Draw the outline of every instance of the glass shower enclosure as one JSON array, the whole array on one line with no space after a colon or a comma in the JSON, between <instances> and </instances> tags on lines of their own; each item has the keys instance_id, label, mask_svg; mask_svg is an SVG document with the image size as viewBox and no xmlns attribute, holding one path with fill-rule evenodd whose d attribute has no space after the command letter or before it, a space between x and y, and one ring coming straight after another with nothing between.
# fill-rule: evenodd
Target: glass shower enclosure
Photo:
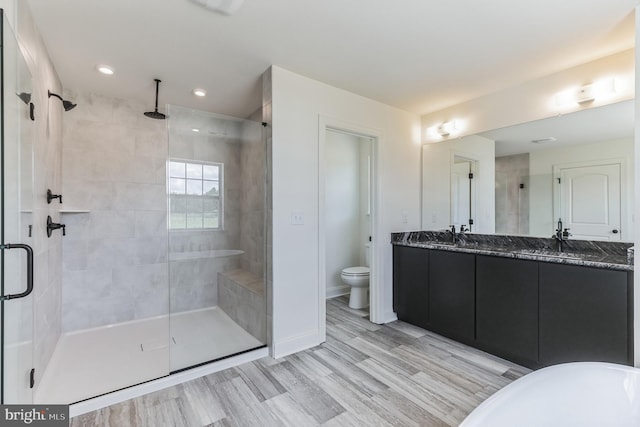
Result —
<instances>
[{"instance_id":1,"label":"glass shower enclosure","mask_svg":"<svg viewBox=\"0 0 640 427\"><path fill-rule=\"evenodd\" d=\"M266 152L261 123L213 114L169 105L168 212L170 298L171 372L266 346L265 243L265 206Z\"/></svg>"},{"instance_id":2,"label":"glass shower enclosure","mask_svg":"<svg viewBox=\"0 0 640 427\"><path fill-rule=\"evenodd\" d=\"M33 183L33 109L31 83L31 76L13 33L2 10L0 8L0 42L2 72L1 76L2 98L0 104L0 132L1 168L0 188L2 199L0 206L0 263L1 267L0 332L1 339L0 358L0 375L1 381L0 404L22 404L31 403L33 399L33 276L32 223L33 209L32 205Z\"/></svg>"}]
</instances>

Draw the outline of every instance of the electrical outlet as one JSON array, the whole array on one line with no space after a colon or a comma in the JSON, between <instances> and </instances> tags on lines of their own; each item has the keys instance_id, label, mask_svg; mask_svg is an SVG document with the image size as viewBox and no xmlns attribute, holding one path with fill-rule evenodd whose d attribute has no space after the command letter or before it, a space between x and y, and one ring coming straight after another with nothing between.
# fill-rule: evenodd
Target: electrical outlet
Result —
<instances>
[{"instance_id":1,"label":"electrical outlet","mask_svg":"<svg viewBox=\"0 0 640 427\"><path fill-rule=\"evenodd\" d=\"M433 213L432 216L431 222L434 223L438 222L437 221L437 218L435 213Z\"/></svg>"},{"instance_id":2,"label":"electrical outlet","mask_svg":"<svg viewBox=\"0 0 640 427\"><path fill-rule=\"evenodd\" d=\"M406 211L402 211L401 215L403 224L407 224L408 222L408 212Z\"/></svg>"}]
</instances>

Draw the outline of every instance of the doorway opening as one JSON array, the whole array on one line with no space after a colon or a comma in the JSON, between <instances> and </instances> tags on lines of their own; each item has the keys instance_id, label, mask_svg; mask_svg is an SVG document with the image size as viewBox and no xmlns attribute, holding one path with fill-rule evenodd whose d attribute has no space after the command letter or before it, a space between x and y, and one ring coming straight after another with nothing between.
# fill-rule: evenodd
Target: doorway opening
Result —
<instances>
[{"instance_id":1,"label":"doorway opening","mask_svg":"<svg viewBox=\"0 0 640 427\"><path fill-rule=\"evenodd\" d=\"M321 120L319 152L319 277L320 327L322 338L326 338L327 299L339 297L347 300L350 308L374 323L379 316L377 312L379 306L376 275L376 214L376 166L376 148L379 136L376 132Z\"/></svg>"}]
</instances>

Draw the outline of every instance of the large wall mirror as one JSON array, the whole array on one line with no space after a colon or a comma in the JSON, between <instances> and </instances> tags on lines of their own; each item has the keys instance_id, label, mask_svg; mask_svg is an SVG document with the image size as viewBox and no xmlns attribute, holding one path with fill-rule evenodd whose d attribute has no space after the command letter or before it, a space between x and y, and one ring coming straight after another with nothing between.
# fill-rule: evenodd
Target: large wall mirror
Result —
<instances>
[{"instance_id":1,"label":"large wall mirror","mask_svg":"<svg viewBox=\"0 0 640 427\"><path fill-rule=\"evenodd\" d=\"M475 169L472 179L469 203L472 218L465 220L473 223L472 232L551 237L560 222L577 239L624 241L633 241L634 173L634 100L629 100L490 131L475 135L423 146L423 164L422 225L425 230L444 229L466 221L459 215L460 180L459 158L472 161Z\"/></svg>"}]
</instances>

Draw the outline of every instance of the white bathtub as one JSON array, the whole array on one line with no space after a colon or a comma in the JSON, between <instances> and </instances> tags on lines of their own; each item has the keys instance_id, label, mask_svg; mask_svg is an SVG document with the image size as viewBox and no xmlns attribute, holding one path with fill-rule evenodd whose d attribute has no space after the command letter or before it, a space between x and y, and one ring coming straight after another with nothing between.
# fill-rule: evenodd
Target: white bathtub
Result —
<instances>
[{"instance_id":1,"label":"white bathtub","mask_svg":"<svg viewBox=\"0 0 640 427\"><path fill-rule=\"evenodd\" d=\"M513 382L497 392L477 407L463 422L459 427L640 427L640 369L616 364L593 362L578 362L551 366L531 373Z\"/></svg>"}]
</instances>

